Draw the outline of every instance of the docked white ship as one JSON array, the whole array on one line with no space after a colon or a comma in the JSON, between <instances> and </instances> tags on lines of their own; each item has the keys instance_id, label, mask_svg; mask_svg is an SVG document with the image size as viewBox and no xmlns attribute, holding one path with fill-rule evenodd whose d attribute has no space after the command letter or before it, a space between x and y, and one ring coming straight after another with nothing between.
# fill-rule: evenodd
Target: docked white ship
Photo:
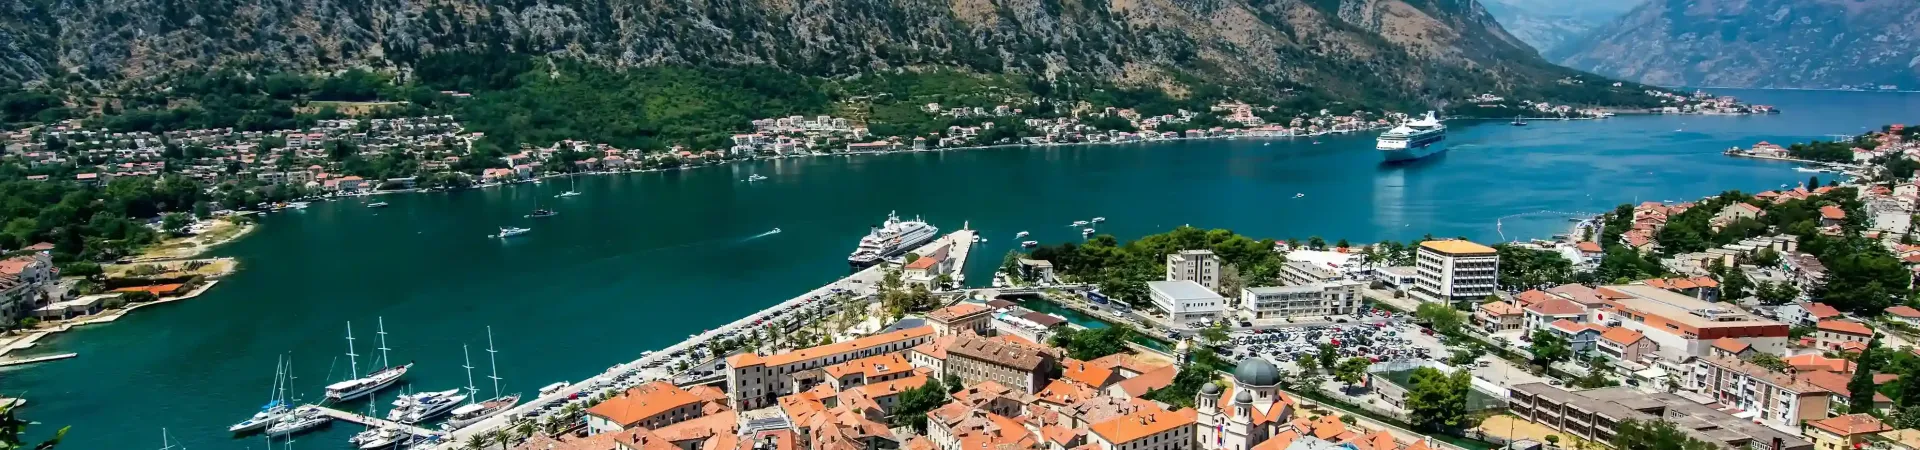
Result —
<instances>
[{"instance_id":1,"label":"docked white ship","mask_svg":"<svg viewBox=\"0 0 1920 450\"><path fill-rule=\"evenodd\" d=\"M1397 162L1417 160L1446 150L1446 127L1430 110L1424 117L1413 119L1387 131L1378 137L1377 150L1381 151L1386 162Z\"/></svg>"},{"instance_id":2,"label":"docked white ship","mask_svg":"<svg viewBox=\"0 0 1920 450\"><path fill-rule=\"evenodd\" d=\"M869 234L861 238L857 248L848 258L850 265L857 269L874 265L886 258L892 257L910 250L936 237L939 229L917 218L910 220L902 220L894 213L890 213L883 226L873 227Z\"/></svg>"}]
</instances>

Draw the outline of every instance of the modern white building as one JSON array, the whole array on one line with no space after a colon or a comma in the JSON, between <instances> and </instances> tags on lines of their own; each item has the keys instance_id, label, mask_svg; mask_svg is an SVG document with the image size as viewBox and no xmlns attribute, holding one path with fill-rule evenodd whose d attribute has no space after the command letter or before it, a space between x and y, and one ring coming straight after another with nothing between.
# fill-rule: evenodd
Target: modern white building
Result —
<instances>
[{"instance_id":1,"label":"modern white building","mask_svg":"<svg viewBox=\"0 0 1920 450\"><path fill-rule=\"evenodd\" d=\"M1195 281L1182 280L1180 281L1153 281L1147 283L1151 300L1154 305L1169 315L1171 321L1177 323L1194 323L1223 317L1226 302L1223 297Z\"/></svg>"},{"instance_id":2,"label":"modern white building","mask_svg":"<svg viewBox=\"0 0 1920 450\"><path fill-rule=\"evenodd\" d=\"M1167 255L1165 281L1194 281L1209 290L1217 292L1219 288L1220 265L1218 257L1209 250L1185 250Z\"/></svg>"},{"instance_id":3,"label":"modern white building","mask_svg":"<svg viewBox=\"0 0 1920 450\"><path fill-rule=\"evenodd\" d=\"M1248 320L1300 317L1314 317L1352 313L1361 302L1359 293L1360 281L1340 281L1296 286L1252 287L1243 289L1239 306L1239 317Z\"/></svg>"},{"instance_id":4,"label":"modern white building","mask_svg":"<svg viewBox=\"0 0 1920 450\"><path fill-rule=\"evenodd\" d=\"M1428 302L1463 303L1476 303L1497 291L1498 264L1499 260L1496 250L1490 247L1464 240L1436 240L1421 242L1416 258L1417 278L1411 293L1418 299Z\"/></svg>"}]
</instances>

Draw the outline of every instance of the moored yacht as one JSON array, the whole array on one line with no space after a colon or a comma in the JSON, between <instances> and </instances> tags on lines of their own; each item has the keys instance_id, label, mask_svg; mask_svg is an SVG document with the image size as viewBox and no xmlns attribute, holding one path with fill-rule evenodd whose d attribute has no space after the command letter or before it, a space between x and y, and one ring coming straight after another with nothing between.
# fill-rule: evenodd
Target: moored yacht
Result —
<instances>
[{"instance_id":1,"label":"moored yacht","mask_svg":"<svg viewBox=\"0 0 1920 450\"><path fill-rule=\"evenodd\" d=\"M383 368L358 378L337 382L326 387L326 399L335 402L341 402L358 398L368 395L391 386L402 378L411 367L412 362L397 366L388 365L387 354L389 350L385 341L384 322L382 318L379 327L381 362ZM349 346L350 374L358 374L357 357L353 349L354 339L351 335L351 326L349 322L347 338Z\"/></svg>"},{"instance_id":2,"label":"moored yacht","mask_svg":"<svg viewBox=\"0 0 1920 450\"><path fill-rule=\"evenodd\" d=\"M509 227L501 227L497 238L506 238L521 235L531 231L531 228Z\"/></svg>"},{"instance_id":3,"label":"moored yacht","mask_svg":"<svg viewBox=\"0 0 1920 450\"><path fill-rule=\"evenodd\" d=\"M265 434L273 437L289 435L306 431L326 424L331 421L332 417L319 411L317 406L309 405L297 407L287 415L266 428Z\"/></svg>"},{"instance_id":4,"label":"moored yacht","mask_svg":"<svg viewBox=\"0 0 1920 450\"><path fill-rule=\"evenodd\" d=\"M258 430L266 427L286 416L293 408L286 400L288 370L285 358L276 361L276 371L274 385L271 389L269 401L250 417L229 427L229 431L235 433L242 433Z\"/></svg>"},{"instance_id":5,"label":"moored yacht","mask_svg":"<svg viewBox=\"0 0 1920 450\"><path fill-rule=\"evenodd\" d=\"M450 431L468 426L507 411L517 404L522 396L518 393L501 395L499 387L500 378L497 371L497 352L494 348L490 326L487 330L489 344L488 348L490 367L495 397L476 403L472 400L477 398L477 390L473 382L470 357L466 357L466 348L463 344L463 357L467 361L463 366L466 370L469 381L467 398L469 403L452 410L450 419L440 425L443 430ZM548 387L556 392L567 384L562 382ZM546 389L542 390L544 396Z\"/></svg>"},{"instance_id":6,"label":"moored yacht","mask_svg":"<svg viewBox=\"0 0 1920 450\"><path fill-rule=\"evenodd\" d=\"M886 258L892 257L908 251L936 237L938 232L937 228L918 218L911 220L902 220L894 213L890 213L888 218L882 226L873 227L868 235L862 237L856 249L848 258L850 265L857 269L871 266Z\"/></svg>"}]
</instances>

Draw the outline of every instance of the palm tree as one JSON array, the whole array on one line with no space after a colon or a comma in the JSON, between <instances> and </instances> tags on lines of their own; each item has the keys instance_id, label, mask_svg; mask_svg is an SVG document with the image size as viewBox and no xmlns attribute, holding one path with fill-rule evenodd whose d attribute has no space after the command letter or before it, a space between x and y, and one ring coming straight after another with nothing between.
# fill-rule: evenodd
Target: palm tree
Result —
<instances>
[{"instance_id":1,"label":"palm tree","mask_svg":"<svg viewBox=\"0 0 1920 450\"><path fill-rule=\"evenodd\" d=\"M532 437L536 430L536 427L534 423L530 421L522 421L516 429L522 439L528 439Z\"/></svg>"}]
</instances>

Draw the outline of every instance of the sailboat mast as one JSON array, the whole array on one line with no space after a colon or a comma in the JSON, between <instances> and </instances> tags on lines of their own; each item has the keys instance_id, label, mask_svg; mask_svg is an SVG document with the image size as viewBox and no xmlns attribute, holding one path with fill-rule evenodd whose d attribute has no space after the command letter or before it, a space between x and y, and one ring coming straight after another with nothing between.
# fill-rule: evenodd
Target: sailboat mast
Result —
<instances>
[{"instance_id":1,"label":"sailboat mast","mask_svg":"<svg viewBox=\"0 0 1920 450\"><path fill-rule=\"evenodd\" d=\"M388 348L386 338L387 333L384 330L384 321L383 317L378 318L379 323L378 334L380 339L381 365L383 368L392 367L388 358L388 353L390 349Z\"/></svg>"},{"instance_id":2,"label":"sailboat mast","mask_svg":"<svg viewBox=\"0 0 1920 450\"><path fill-rule=\"evenodd\" d=\"M269 404L276 400L279 393L283 391L284 365L284 355L277 355L276 364L276 371L273 383L269 393Z\"/></svg>"},{"instance_id":3,"label":"sailboat mast","mask_svg":"<svg viewBox=\"0 0 1920 450\"><path fill-rule=\"evenodd\" d=\"M500 377L498 378L496 352L491 332L491 327L487 326L487 332L489 344L488 350L490 363L490 369L492 374L489 378L492 380L495 399L501 396L499 387Z\"/></svg>"},{"instance_id":4,"label":"sailboat mast","mask_svg":"<svg viewBox=\"0 0 1920 450\"><path fill-rule=\"evenodd\" d=\"M467 378L469 383L467 387L469 404L475 403L477 396L477 391L472 374L474 368L471 364L470 353L466 344L463 344L463 358L465 362L463 365L466 371Z\"/></svg>"},{"instance_id":5,"label":"sailboat mast","mask_svg":"<svg viewBox=\"0 0 1920 450\"><path fill-rule=\"evenodd\" d=\"M354 349L354 339L351 333L351 322L347 321L347 342L349 347L346 356L349 356L350 362L350 373L348 379L360 378L360 373L357 367L357 355Z\"/></svg>"}]
</instances>

